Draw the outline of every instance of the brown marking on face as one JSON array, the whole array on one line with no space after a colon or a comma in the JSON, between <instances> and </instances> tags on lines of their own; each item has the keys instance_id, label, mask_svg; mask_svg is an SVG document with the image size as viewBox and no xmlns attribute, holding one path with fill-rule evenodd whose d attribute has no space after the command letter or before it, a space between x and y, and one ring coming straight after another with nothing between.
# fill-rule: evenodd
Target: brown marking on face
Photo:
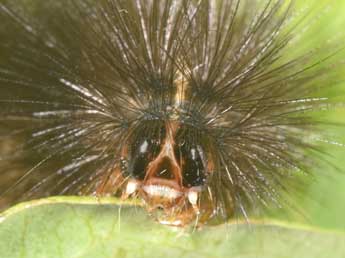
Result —
<instances>
[{"instance_id":1,"label":"brown marking on face","mask_svg":"<svg viewBox=\"0 0 345 258\"><path fill-rule=\"evenodd\" d=\"M174 138L179 124L166 122L166 129L167 133L166 137L163 142L160 153L158 155L153 161L149 163L145 178L144 183L151 179L149 178L155 177L155 173L159 170L160 166L164 163L170 167L172 175L176 182L181 188L182 184L182 174L181 169L178 163L174 153L174 149L175 143Z\"/></svg>"},{"instance_id":2,"label":"brown marking on face","mask_svg":"<svg viewBox=\"0 0 345 258\"><path fill-rule=\"evenodd\" d=\"M168 209L180 203L184 196L184 190L182 184L182 172L174 153L175 142L174 138L179 127L179 123L175 121L170 121L165 123L166 131L166 136L162 144L161 149L157 157L153 161L149 163L144 180L143 181L140 193L148 205L152 207L160 207L164 209Z\"/></svg>"}]
</instances>

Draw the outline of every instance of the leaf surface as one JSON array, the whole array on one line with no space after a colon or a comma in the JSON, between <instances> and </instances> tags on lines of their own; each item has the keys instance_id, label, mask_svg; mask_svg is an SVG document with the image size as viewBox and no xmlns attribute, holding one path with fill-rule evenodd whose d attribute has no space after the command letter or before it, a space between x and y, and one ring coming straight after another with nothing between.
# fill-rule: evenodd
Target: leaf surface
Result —
<instances>
[{"instance_id":1,"label":"leaf surface","mask_svg":"<svg viewBox=\"0 0 345 258\"><path fill-rule=\"evenodd\" d=\"M196 257L200 258L209 257L256 258L260 257L271 258L306 258L345 257L345 233L330 231L299 225L267 220L260 222L245 223L237 222L214 226L205 226L201 229L185 228L179 228L164 226L154 221L144 209L134 203L117 201L113 199L99 200L93 198L69 197L56 197L21 204L14 207L0 215L0 258L80 258L149 257Z\"/></svg>"}]
</instances>

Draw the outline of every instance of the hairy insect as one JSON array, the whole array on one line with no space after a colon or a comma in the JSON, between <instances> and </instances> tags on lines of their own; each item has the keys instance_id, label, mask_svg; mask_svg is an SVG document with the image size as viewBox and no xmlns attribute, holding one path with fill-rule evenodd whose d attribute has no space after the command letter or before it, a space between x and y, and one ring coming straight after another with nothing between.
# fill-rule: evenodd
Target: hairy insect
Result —
<instances>
[{"instance_id":1,"label":"hairy insect","mask_svg":"<svg viewBox=\"0 0 345 258\"><path fill-rule=\"evenodd\" d=\"M289 179L300 173L309 173L318 162L306 151L317 151L317 145L308 140L311 134L319 134L317 123L309 115L309 111L329 106L327 98L317 95L318 87L331 78L330 67L319 65L337 51L317 49L322 55L316 55L314 50L300 54L289 54L296 48L295 36L301 34L303 17L294 17L292 1L202 0L99 0L42 1L22 2L3 1L0 5L0 115L5 144L10 147L0 160L0 180L7 183L2 189L1 199L4 205L18 201L46 196L78 194L142 199L150 211L163 210L158 219L163 223L185 225L197 218L202 223L216 217L226 219L241 214L246 217L252 211L286 203L282 193L295 190Z\"/></svg>"}]
</instances>

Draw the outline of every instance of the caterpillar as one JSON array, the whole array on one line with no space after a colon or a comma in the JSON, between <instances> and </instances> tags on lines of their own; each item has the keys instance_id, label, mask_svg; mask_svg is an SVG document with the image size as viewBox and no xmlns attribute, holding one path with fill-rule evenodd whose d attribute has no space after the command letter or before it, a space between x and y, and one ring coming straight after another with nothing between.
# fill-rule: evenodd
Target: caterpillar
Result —
<instances>
[{"instance_id":1,"label":"caterpillar","mask_svg":"<svg viewBox=\"0 0 345 258\"><path fill-rule=\"evenodd\" d=\"M0 132L4 140L0 157L1 205L5 207L16 202L54 195L91 195L141 199L150 212L160 211L159 222L185 226L196 219L203 224L217 217L223 222L234 216L249 217L252 212L272 209L276 206L289 206L287 195L296 188L295 179L300 174L313 174L313 168L323 161L317 143L310 141L310 135L322 135L319 122L310 115L312 111L326 108L332 105L326 96L320 95L320 88L332 78L335 67L322 65L334 56L339 47L327 47L298 52L298 37L303 33L305 17L294 12L295 1L271 0L257 1L241 0L110 0L24 1L1 1L0 6Z\"/></svg>"}]
</instances>

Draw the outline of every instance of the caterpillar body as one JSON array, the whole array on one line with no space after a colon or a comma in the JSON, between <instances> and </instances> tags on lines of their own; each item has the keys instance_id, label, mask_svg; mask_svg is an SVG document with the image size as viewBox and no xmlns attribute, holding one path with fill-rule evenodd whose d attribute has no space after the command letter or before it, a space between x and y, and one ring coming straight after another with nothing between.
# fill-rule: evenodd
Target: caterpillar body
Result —
<instances>
[{"instance_id":1,"label":"caterpillar body","mask_svg":"<svg viewBox=\"0 0 345 258\"><path fill-rule=\"evenodd\" d=\"M51 195L73 195L117 196L142 199L150 211L161 210L160 222L184 226L197 218L202 224L216 217L224 220L237 215L248 217L251 211L266 209L285 202L281 196L293 190L289 178L300 173L309 173L318 162L306 153L318 147L307 139L311 133L319 134L317 123L309 116L309 112L330 105L327 98L316 94L319 86L330 78L329 68L320 65L321 58L313 50L296 55L286 55L296 48L296 31L302 31L300 19L293 19L293 1L195 0L88 0L48 1L24 2L3 1L0 5L0 99L2 127L11 151L2 154L0 162L0 179L7 184L2 189L1 198L4 204ZM324 51L326 60L336 50Z\"/></svg>"}]
</instances>

